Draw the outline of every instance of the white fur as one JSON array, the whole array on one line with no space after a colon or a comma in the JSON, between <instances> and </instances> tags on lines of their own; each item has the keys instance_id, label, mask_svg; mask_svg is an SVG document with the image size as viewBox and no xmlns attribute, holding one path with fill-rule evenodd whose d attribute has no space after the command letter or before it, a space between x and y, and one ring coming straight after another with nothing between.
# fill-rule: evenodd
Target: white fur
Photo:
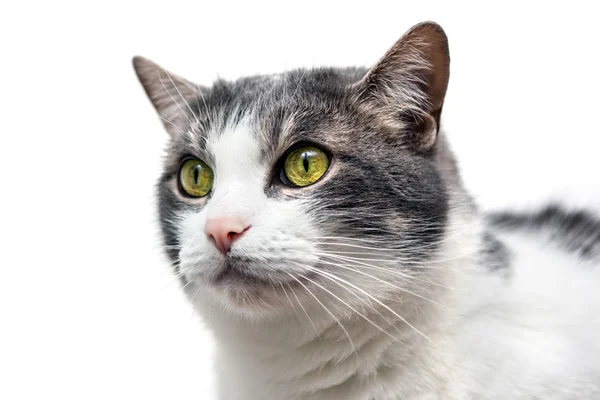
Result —
<instances>
[{"instance_id":1,"label":"white fur","mask_svg":"<svg viewBox=\"0 0 600 400\"><path fill-rule=\"evenodd\" d=\"M243 217L252 227L235 245L235 250L256 258L264 257L266 267L292 261L289 267L292 272L302 271L298 265L312 265L316 262L314 239L320 232L308 216L301 201L280 201L266 197L263 190L269 167L260 163L260 150L247 120L208 140L215 160L214 194L202 211L185 215L180 224L182 269L190 282L186 290L214 333L218 344L216 366L218 370L220 398L224 400L342 399L349 400L438 399L600 399L600 266L587 265L530 237L501 236L513 253L508 285L503 274L492 274L477 262L480 223L456 206L450 211L450 231L437 258L421 274L439 284L421 292L401 279L373 271L371 275L409 287L413 294L401 292L388 296L391 286L339 271L335 274L386 300L367 307L340 287L332 284L327 287L340 301L312 286L322 305L301 288L277 291L277 297L260 297L268 306L261 310L247 310L231 301L226 293L206 283L206 279L219 272L211 269L222 256L206 238L202 230L206 218L234 213ZM368 317L372 324L350 310L348 306ZM437 305L419 297L417 293L435 300Z\"/></svg>"},{"instance_id":2,"label":"white fur","mask_svg":"<svg viewBox=\"0 0 600 400\"><path fill-rule=\"evenodd\" d=\"M207 217L218 217L230 214L236 214L249 222L263 207L267 199L262 189L265 176L267 172L266 168L259 164L260 149L258 142L253 138L251 125L244 121L234 126L229 125L221 136L212 135L208 142L208 150L214 155L215 163L215 174L213 196L206 208Z\"/></svg>"},{"instance_id":3,"label":"white fur","mask_svg":"<svg viewBox=\"0 0 600 400\"><path fill-rule=\"evenodd\" d=\"M516 234L510 235L505 234L500 237L514 253L509 286L495 287L484 279L479 282L480 288L475 298L464 300L463 309L471 309L459 323L456 340L460 343L463 350L473 354L465 358L468 375L476 377L477 393L499 393L492 398L588 399L600 397L600 265L582 261L559 250L533 236ZM478 318L470 318L473 312Z\"/></svg>"}]
</instances>

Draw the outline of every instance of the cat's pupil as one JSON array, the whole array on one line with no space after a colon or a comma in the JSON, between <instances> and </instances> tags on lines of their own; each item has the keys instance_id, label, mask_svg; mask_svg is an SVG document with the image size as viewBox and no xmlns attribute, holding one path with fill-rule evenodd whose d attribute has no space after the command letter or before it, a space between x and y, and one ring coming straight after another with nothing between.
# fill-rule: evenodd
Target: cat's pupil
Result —
<instances>
[{"instance_id":1,"label":"cat's pupil","mask_svg":"<svg viewBox=\"0 0 600 400\"><path fill-rule=\"evenodd\" d=\"M308 172L309 166L308 155L307 153L303 153L302 158L303 156L303 166L306 172Z\"/></svg>"},{"instance_id":2,"label":"cat's pupil","mask_svg":"<svg viewBox=\"0 0 600 400\"><path fill-rule=\"evenodd\" d=\"M195 168L194 173L194 181L197 185L198 184L199 174L199 168Z\"/></svg>"}]
</instances>

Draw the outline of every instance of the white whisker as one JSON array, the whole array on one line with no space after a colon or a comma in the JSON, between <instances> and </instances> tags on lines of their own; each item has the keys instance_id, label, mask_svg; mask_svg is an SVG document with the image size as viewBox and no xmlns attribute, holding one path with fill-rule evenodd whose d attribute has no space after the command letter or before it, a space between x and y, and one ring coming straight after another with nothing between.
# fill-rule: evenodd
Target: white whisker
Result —
<instances>
[{"instance_id":1,"label":"white whisker","mask_svg":"<svg viewBox=\"0 0 600 400\"><path fill-rule=\"evenodd\" d=\"M342 282L354 288L370 298L378 304L383 307L390 312L395 316L405 323L421 336L427 340L431 342L431 341L428 337L409 322L408 321L378 299L373 296L364 290L351 283L346 280L330 274L324 271L319 271L322 273L327 274L331 276L335 279L339 279ZM306 267L313 271L317 269L312 267Z\"/></svg>"},{"instance_id":2,"label":"white whisker","mask_svg":"<svg viewBox=\"0 0 600 400\"><path fill-rule=\"evenodd\" d=\"M340 256L333 254L320 252L318 253L314 253L320 256L331 258L344 261L351 262L355 266L359 266L363 267L367 269L377 270L389 273L395 276L412 280L417 281L431 285L441 287L448 289L453 290L451 287L434 282L421 278L411 275L406 274L401 271L374 265L363 262L364 261L381 261L383 260L371 259L359 259L348 257ZM394 263L399 263L394 260Z\"/></svg>"},{"instance_id":3,"label":"white whisker","mask_svg":"<svg viewBox=\"0 0 600 400\"><path fill-rule=\"evenodd\" d=\"M185 113L179 104L172 95L170 91L168 90L163 81L159 70L158 73L158 77L160 82L164 89L177 107L180 110L181 114L185 116L190 124L191 126L192 122L192 121L189 117L186 112Z\"/></svg>"},{"instance_id":4,"label":"white whisker","mask_svg":"<svg viewBox=\"0 0 600 400\"><path fill-rule=\"evenodd\" d=\"M308 320L314 329L317 335L322 346L323 344L322 339L317 329L315 324L313 322L308 313L300 301L298 297L294 291L289 283L287 283L288 286L290 290L296 299L299 305L305 314Z\"/></svg>"},{"instance_id":5,"label":"white whisker","mask_svg":"<svg viewBox=\"0 0 600 400\"><path fill-rule=\"evenodd\" d=\"M356 348L347 330L335 315L319 300L317 296L314 295L306 285L305 285L298 279L291 274L288 273L288 275L302 286L321 306L337 323L348 338L354 354L356 355ZM302 278L306 278L303 275Z\"/></svg>"},{"instance_id":6,"label":"white whisker","mask_svg":"<svg viewBox=\"0 0 600 400\"><path fill-rule=\"evenodd\" d=\"M354 312L371 324L380 331L394 340L403 344L404 343L386 331L378 325L363 314L350 305L342 299L323 286L305 276L304 275L304 279L305 279L317 286L328 293ZM332 281L348 291L360 299L364 301L364 299L362 299L355 293L335 280L319 272L317 273L322 276ZM376 310L372 309L381 317L391 326L394 326L397 330L398 328Z\"/></svg>"},{"instance_id":7,"label":"white whisker","mask_svg":"<svg viewBox=\"0 0 600 400\"><path fill-rule=\"evenodd\" d=\"M427 298L411 291L393 284L389 282L374 276L353 268L347 266L342 264L338 264L322 260L319 262L329 265L349 270L353 271L359 274L363 275L392 287L403 292L407 293L422 299L431 303L447 309L448 307L441 304L433 300Z\"/></svg>"},{"instance_id":8,"label":"white whisker","mask_svg":"<svg viewBox=\"0 0 600 400\"><path fill-rule=\"evenodd\" d=\"M200 126L200 122L197 115L196 114L191 108L189 104L182 94L177 86L174 82L169 72L165 70L165 72L167 75L172 85L175 89L184 103L187 107L190 112L195 118L198 125L199 126Z\"/></svg>"}]
</instances>

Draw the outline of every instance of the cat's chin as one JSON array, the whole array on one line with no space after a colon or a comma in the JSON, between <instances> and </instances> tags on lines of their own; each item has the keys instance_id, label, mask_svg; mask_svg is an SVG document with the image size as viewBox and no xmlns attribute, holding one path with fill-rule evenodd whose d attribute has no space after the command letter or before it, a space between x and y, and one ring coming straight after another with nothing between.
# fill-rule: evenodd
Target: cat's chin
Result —
<instances>
[{"instance_id":1,"label":"cat's chin","mask_svg":"<svg viewBox=\"0 0 600 400\"><path fill-rule=\"evenodd\" d=\"M286 298L285 290L299 290L301 286L308 284L306 277L311 278L312 274L295 280L287 275L288 279L276 274L265 276L250 273L245 270L227 264L209 283L210 291L216 294L233 312L237 311L245 314L262 313L270 313L280 311L289 303L281 301Z\"/></svg>"},{"instance_id":2,"label":"cat's chin","mask_svg":"<svg viewBox=\"0 0 600 400\"><path fill-rule=\"evenodd\" d=\"M197 300L201 303L205 301L214 305L218 305L235 314L242 314L253 318L259 315L271 315L289 311L294 307L290 304L295 298L287 299L295 293L301 293L312 286L311 282L318 281L318 277L313 272L297 269L297 260L281 260L273 261L254 259L248 256L244 257L233 255L226 257L217 257L205 260L201 263L195 264L187 263L183 265L181 269L188 271L183 280L185 292L193 303Z\"/></svg>"}]
</instances>

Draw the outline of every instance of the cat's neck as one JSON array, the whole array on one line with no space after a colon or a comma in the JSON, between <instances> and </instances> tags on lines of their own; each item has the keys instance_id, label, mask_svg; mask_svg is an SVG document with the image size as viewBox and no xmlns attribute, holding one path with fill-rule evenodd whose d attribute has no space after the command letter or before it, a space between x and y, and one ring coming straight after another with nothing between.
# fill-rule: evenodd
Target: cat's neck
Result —
<instances>
[{"instance_id":1,"label":"cat's neck","mask_svg":"<svg viewBox=\"0 0 600 400\"><path fill-rule=\"evenodd\" d=\"M376 390L375 385L382 385L382 375L408 385L416 379L422 379L425 373L435 375L428 379L442 380L444 375L440 373L442 364L440 346L444 340L440 327L444 318L444 312L437 312L430 308L429 318L404 317L403 321L379 309L381 316L376 313L363 314L369 321L362 318L354 318L337 322L325 319L317 321L313 314L311 325L304 313L276 323L251 324L240 321L222 321L213 325L218 344L217 361L220 391L232 394L223 398L236 398L253 399L253 394L262 400L287 398L320 399L342 398L347 399L364 398L365 392ZM399 307L397 312L406 311Z\"/></svg>"}]
</instances>

